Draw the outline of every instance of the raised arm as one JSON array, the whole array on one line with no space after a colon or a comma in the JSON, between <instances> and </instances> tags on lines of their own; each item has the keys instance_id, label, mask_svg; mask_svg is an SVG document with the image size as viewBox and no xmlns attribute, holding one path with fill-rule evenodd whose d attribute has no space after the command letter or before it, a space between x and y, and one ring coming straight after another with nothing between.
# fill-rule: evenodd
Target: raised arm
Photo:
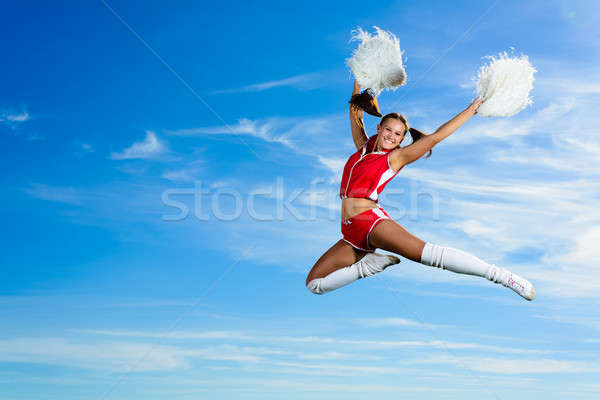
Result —
<instances>
[{"instance_id":1,"label":"raised arm","mask_svg":"<svg viewBox=\"0 0 600 400\"><path fill-rule=\"evenodd\" d=\"M390 155L390 164L393 169L397 171L404 166L413 162L420 158L430 150L438 143L449 136L461 126L475 114L482 101L483 100L476 98L467 108L450 120L442 125L432 134L427 135L408 146L393 150Z\"/></svg>"},{"instance_id":2,"label":"raised arm","mask_svg":"<svg viewBox=\"0 0 600 400\"><path fill-rule=\"evenodd\" d=\"M350 104L350 121L353 140L357 149L360 149L363 145L368 139L368 137L365 131L363 120L363 111L360 107ZM360 87L356 80L354 82L353 94L360 94Z\"/></svg>"}]
</instances>

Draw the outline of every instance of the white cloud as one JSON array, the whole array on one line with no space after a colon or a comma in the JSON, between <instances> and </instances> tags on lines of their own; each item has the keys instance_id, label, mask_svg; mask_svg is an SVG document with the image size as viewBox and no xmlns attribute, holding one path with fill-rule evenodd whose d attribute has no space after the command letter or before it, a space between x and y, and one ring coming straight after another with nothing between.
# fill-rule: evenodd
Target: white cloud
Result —
<instances>
[{"instance_id":1,"label":"white cloud","mask_svg":"<svg viewBox=\"0 0 600 400\"><path fill-rule=\"evenodd\" d=\"M10 115L5 115L5 119L8 121L15 122L24 122L29 120L30 118L30 116L28 112L24 112L20 114Z\"/></svg>"},{"instance_id":2,"label":"white cloud","mask_svg":"<svg viewBox=\"0 0 600 400\"><path fill-rule=\"evenodd\" d=\"M11 124L12 123L20 123L28 121L31 118L29 113L25 111L21 113L16 113L4 112L0 113L0 122L3 122Z\"/></svg>"},{"instance_id":3,"label":"white cloud","mask_svg":"<svg viewBox=\"0 0 600 400\"><path fill-rule=\"evenodd\" d=\"M459 356L455 357L442 356L438 357L429 357L417 362L437 364L454 364L459 363L466 366L470 369L477 371L498 374L516 375L525 374L542 374L565 373L573 374L582 373L591 373L600 372L600 368L597 364L588 362L568 360L547 359L508 359L485 357L469 357Z\"/></svg>"},{"instance_id":4,"label":"white cloud","mask_svg":"<svg viewBox=\"0 0 600 400\"><path fill-rule=\"evenodd\" d=\"M511 118L478 118L473 121L470 121L449 137L443 141L446 144L463 145L467 143L474 143L486 138L507 141L513 140L517 137L522 137L535 134L546 134L558 132L569 127L568 121L561 119L575 109L577 102L574 97L564 97L555 99L546 106L533 113L531 107L526 108L516 116Z\"/></svg>"},{"instance_id":5,"label":"white cloud","mask_svg":"<svg viewBox=\"0 0 600 400\"><path fill-rule=\"evenodd\" d=\"M600 77L598 74L597 68L593 67L589 69L583 69L579 66L573 65L573 70L569 72L565 70L564 66L561 66L561 71L557 71L555 75L548 73L537 78L535 83L536 91L541 91L543 95L555 94L566 95L588 95L600 93ZM556 64L554 59L547 60L546 67L550 67Z\"/></svg>"},{"instance_id":6,"label":"white cloud","mask_svg":"<svg viewBox=\"0 0 600 400\"><path fill-rule=\"evenodd\" d=\"M330 182L333 183L340 182L342 177L343 169L346 163L347 159L340 157L329 157L318 155L317 157L320 163L331 171L331 177Z\"/></svg>"},{"instance_id":7,"label":"white cloud","mask_svg":"<svg viewBox=\"0 0 600 400\"><path fill-rule=\"evenodd\" d=\"M165 145L159 140L154 132L150 131L146 131L146 138L142 141L133 143L131 146L118 153L111 153L111 158L116 160L137 159L149 159L154 158L165 152L167 149Z\"/></svg>"},{"instance_id":8,"label":"white cloud","mask_svg":"<svg viewBox=\"0 0 600 400\"><path fill-rule=\"evenodd\" d=\"M568 252L553 257L553 261L560 264L571 263L578 264L581 268L582 273L593 271L597 270L600 271L598 268L591 268L589 264L591 260L600 260L600 226L593 226L573 238L572 246Z\"/></svg>"},{"instance_id":9,"label":"white cloud","mask_svg":"<svg viewBox=\"0 0 600 400\"><path fill-rule=\"evenodd\" d=\"M373 340L351 339L323 336L273 336L261 333L257 334L246 333L238 331L197 331L152 332L117 330L83 330L79 332L107 336L136 337L152 337L177 340L199 339L203 340L230 339L268 343L289 343L321 345L325 344L329 346L336 345L349 346L356 346L361 349L382 350L421 348L464 350L475 350L515 354L546 354L555 352L551 350L524 349L512 347L512 348L477 343L457 342L437 340ZM379 322L394 323L399 326L401 319L389 318L379 320ZM438 326L425 323L418 325L410 325L416 328L427 329ZM391 325L379 325L376 327L385 327ZM369 322L378 323L373 320Z\"/></svg>"},{"instance_id":10,"label":"white cloud","mask_svg":"<svg viewBox=\"0 0 600 400\"><path fill-rule=\"evenodd\" d=\"M258 120L252 120L245 118L241 118L233 125L213 126L164 131L166 134L178 136L239 135L254 137L268 143L274 143L282 145L291 150L297 155L313 157L324 169L332 173L329 183L334 183L340 179L342 168L347 158L355 149L350 135L349 124L345 114L340 113L322 117L275 117ZM340 130L340 126L347 130L347 134L342 135L335 133ZM271 151L279 152L279 148Z\"/></svg>"},{"instance_id":11,"label":"white cloud","mask_svg":"<svg viewBox=\"0 0 600 400\"><path fill-rule=\"evenodd\" d=\"M67 187L59 187L36 183L31 185L29 188L24 189L25 192L31 196L38 199L62 203L77 205L82 203L83 201L81 194L82 193L75 188Z\"/></svg>"},{"instance_id":12,"label":"white cloud","mask_svg":"<svg viewBox=\"0 0 600 400\"><path fill-rule=\"evenodd\" d=\"M125 330L98 330L88 329L86 330L78 330L78 332L95 335L122 337L138 337L151 338L174 339L182 340L185 339L200 339L204 340L225 339L231 339L242 340L251 339L254 337L235 331L182 331L160 332L149 332Z\"/></svg>"},{"instance_id":13,"label":"white cloud","mask_svg":"<svg viewBox=\"0 0 600 400\"><path fill-rule=\"evenodd\" d=\"M569 297L596 297L600 295L597 289L600 285L600 267L588 262L600 255L595 244L600 240L600 232L597 227L600 220L596 197L600 195L600 189L593 181L582 177L577 179L503 179L501 184L497 179L485 178L482 170L476 175L460 175L451 171L441 172L410 168L405 172L409 177L436 187L439 197L451 192L452 197L446 205L440 218L451 221L446 227L460 230L477 242L473 243L456 237L446 241L456 248L481 246L473 253L488 261L500 264L510 269L514 267L502 262L501 255L527 247L539 249L542 255L536 260L528 260L526 265L519 266L515 272L520 273L540 285L537 292L552 296Z\"/></svg>"},{"instance_id":14,"label":"white cloud","mask_svg":"<svg viewBox=\"0 0 600 400\"><path fill-rule=\"evenodd\" d=\"M87 152L93 152L94 150L94 149L90 144L86 143L82 143L81 145L81 149Z\"/></svg>"},{"instance_id":15,"label":"white cloud","mask_svg":"<svg viewBox=\"0 0 600 400\"><path fill-rule=\"evenodd\" d=\"M433 328L440 327L443 325L438 325L420 322L409 319L392 317L386 318L369 318L359 319L355 320L356 323L365 327L371 328L392 327L424 328L428 329Z\"/></svg>"},{"instance_id":16,"label":"white cloud","mask_svg":"<svg viewBox=\"0 0 600 400\"><path fill-rule=\"evenodd\" d=\"M344 353L340 352L330 351L331 352L307 353L302 353L297 356L301 359L312 360L344 360L348 359L371 360L379 360L383 359L383 357L358 353Z\"/></svg>"},{"instance_id":17,"label":"white cloud","mask_svg":"<svg viewBox=\"0 0 600 400\"><path fill-rule=\"evenodd\" d=\"M537 314L533 316L540 319L550 320L562 324L578 325L600 330L600 322L596 311L593 307L587 310L582 307L578 310L576 312L570 311L565 312L565 310L554 306L549 306L547 310L545 310L546 314Z\"/></svg>"},{"instance_id":18,"label":"white cloud","mask_svg":"<svg viewBox=\"0 0 600 400\"><path fill-rule=\"evenodd\" d=\"M236 125L227 125L197 128L183 129L172 131L165 131L169 134L179 136L223 135L246 135L255 137L263 140L267 142L279 143L288 147L292 147L291 143L282 135L278 135L273 132L273 127L269 121L262 122L250 120L246 118L239 118Z\"/></svg>"},{"instance_id":19,"label":"white cloud","mask_svg":"<svg viewBox=\"0 0 600 400\"><path fill-rule=\"evenodd\" d=\"M152 345L129 343L89 344L85 343L76 343L60 338L17 338L0 340L0 360L4 362L16 362L39 363L94 369L104 369L116 371L150 371L186 367L190 365L180 355L175 348L168 346Z\"/></svg>"},{"instance_id":20,"label":"white cloud","mask_svg":"<svg viewBox=\"0 0 600 400\"><path fill-rule=\"evenodd\" d=\"M479 220L472 219L468 219L455 223L451 223L447 225L450 228L454 228L462 230L470 236L491 237L500 234L501 230L497 227L482 224Z\"/></svg>"},{"instance_id":21,"label":"white cloud","mask_svg":"<svg viewBox=\"0 0 600 400\"><path fill-rule=\"evenodd\" d=\"M166 179L171 181L178 182L193 182L197 180L196 174L198 170L194 169L181 169L177 170L172 170L163 172L161 176Z\"/></svg>"},{"instance_id":22,"label":"white cloud","mask_svg":"<svg viewBox=\"0 0 600 400\"><path fill-rule=\"evenodd\" d=\"M256 92L263 91L278 87L292 87L297 89L306 90L315 89L328 83L321 73L311 73L309 74L303 74L282 79L253 84L235 89L229 89L213 91L211 94L219 94L245 92Z\"/></svg>"},{"instance_id":23,"label":"white cloud","mask_svg":"<svg viewBox=\"0 0 600 400\"><path fill-rule=\"evenodd\" d=\"M551 136L547 139L553 146L534 146L521 143L514 144L504 148L498 149L491 153L489 159L494 162L503 163L507 165L519 165L531 168L533 172L539 173L550 170L554 173L558 173L562 175L579 176L588 178L595 177L600 174L600 136L595 132L586 132L581 128L573 128Z\"/></svg>"}]
</instances>

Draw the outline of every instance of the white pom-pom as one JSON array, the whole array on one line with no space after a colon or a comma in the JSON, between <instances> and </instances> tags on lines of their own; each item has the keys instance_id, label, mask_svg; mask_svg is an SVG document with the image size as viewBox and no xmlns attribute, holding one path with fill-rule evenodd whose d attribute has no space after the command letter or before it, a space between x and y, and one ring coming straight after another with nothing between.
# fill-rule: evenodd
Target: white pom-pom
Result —
<instances>
[{"instance_id":1,"label":"white pom-pom","mask_svg":"<svg viewBox=\"0 0 600 400\"><path fill-rule=\"evenodd\" d=\"M482 98L483 102L478 109L478 115L491 117L502 116L508 117L516 114L533 102L530 96L533 85L535 69L530 63L527 56L523 54L519 57L511 57L504 51L497 58L493 56L486 56L492 61L487 65L482 66L479 71L477 79L477 95Z\"/></svg>"},{"instance_id":2,"label":"white pom-pom","mask_svg":"<svg viewBox=\"0 0 600 400\"><path fill-rule=\"evenodd\" d=\"M399 45L399 41L397 37L391 33L374 26L376 34L372 35L367 32L363 31L360 27L354 31L351 40L360 40L361 42L351 57L346 60L347 65L351 68L353 74L361 88L371 88L377 95L384 89L394 90L406 82L406 75L405 70L402 64L402 52Z\"/></svg>"}]
</instances>

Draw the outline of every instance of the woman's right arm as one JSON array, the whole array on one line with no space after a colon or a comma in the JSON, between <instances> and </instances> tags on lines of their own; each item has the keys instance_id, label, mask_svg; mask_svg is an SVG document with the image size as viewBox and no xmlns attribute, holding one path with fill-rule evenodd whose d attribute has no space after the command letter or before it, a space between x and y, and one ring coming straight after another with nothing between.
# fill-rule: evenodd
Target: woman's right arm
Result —
<instances>
[{"instance_id":1,"label":"woman's right arm","mask_svg":"<svg viewBox=\"0 0 600 400\"><path fill-rule=\"evenodd\" d=\"M368 139L362 119L363 117L363 110L356 106L350 103L350 121L353 140L358 151ZM356 80L354 82L353 94L360 94L360 87Z\"/></svg>"}]
</instances>

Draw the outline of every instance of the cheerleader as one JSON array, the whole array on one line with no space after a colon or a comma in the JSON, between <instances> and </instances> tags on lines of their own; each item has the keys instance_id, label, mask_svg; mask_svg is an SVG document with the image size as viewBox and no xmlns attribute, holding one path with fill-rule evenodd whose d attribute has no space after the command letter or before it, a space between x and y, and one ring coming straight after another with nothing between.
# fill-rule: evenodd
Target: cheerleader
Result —
<instances>
[{"instance_id":1,"label":"cheerleader","mask_svg":"<svg viewBox=\"0 0 600 400\"><path fill-rule=\"evenodd\" d=\"M511 289L527 300L532 300L536 294L530 282L506 269L486 262L473 255L461 250L424 241L409 232L393 219L378 203L379 196L388 182L406 165L418 160L426 154L428 158L434 146L449 136L476 114L482 101L478 97L466 108L431 134L425 134L409 126L407 119L402 114L392 113L384 115L377 126L377 133L368 138L362 121L363 109L373 115L380 115L376 97L367 91L361 93L359 84L355 80L350 109L350 117L352 136L357 152L351 155L344 167L339 194L342 201L341 220L341 230L343 237L322 255L311 269L306 280L307 289L316 294L322 294L339 288L359 279L371 276L400 261L397 256L374 253L379 248L425 265L448 270L456 273L479 276ZM412 143L407 146L400 146L407 133L411 135ZM355 104L365 104L362 109Z\"/></svg>"}]
</instances>

